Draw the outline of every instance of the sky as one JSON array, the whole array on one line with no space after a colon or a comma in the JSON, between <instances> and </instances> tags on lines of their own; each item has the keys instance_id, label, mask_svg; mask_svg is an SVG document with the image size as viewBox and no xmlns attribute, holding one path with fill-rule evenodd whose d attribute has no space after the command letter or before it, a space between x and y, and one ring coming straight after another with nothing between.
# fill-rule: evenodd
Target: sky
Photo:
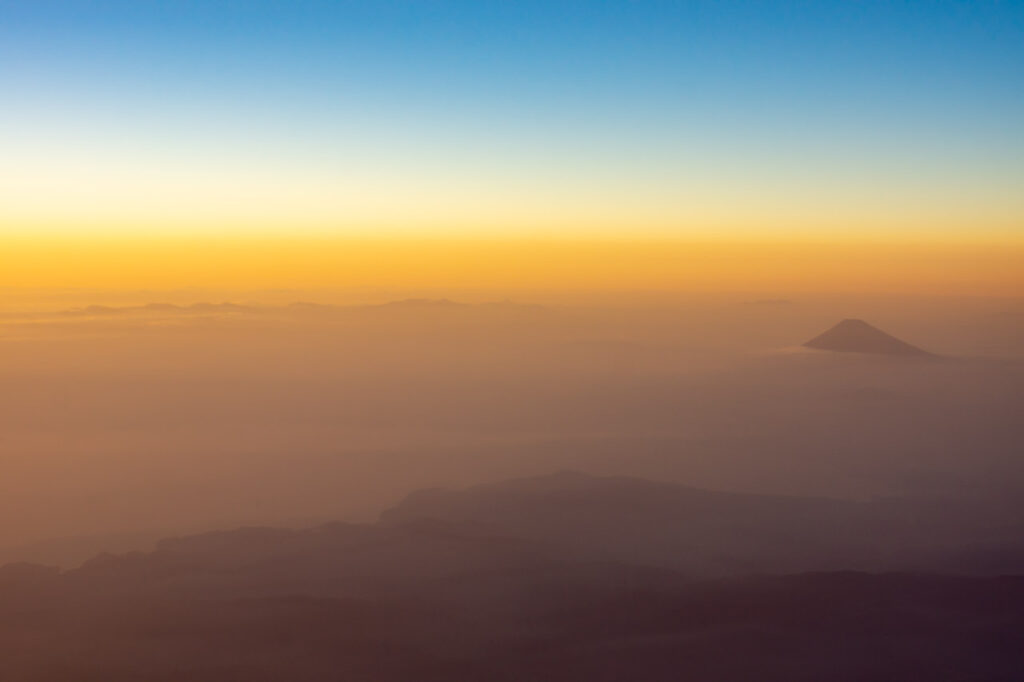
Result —
<instances>
[{"instance_id":1,"label":"sky","mask_svg":"<svg viewBox=\"0 0 1024 682\"><path fill-rule=\"evenodd\" d=\"M477 259L516 270L529 260L496 246L554 240L564 248L560 263L575 257L571 243L601 243L608 253L594 278L636 286L687 286L695 281L667 266L645 277L658 254L716 254L700 262L724 262L718 280L753 285L764 245L803 244L803 256L778 267L780 274L854 244L869 260L848 257L829 286L863 288L895 259L906 266L879 279L914 279L920 289L1020 294L1024 222L1024 2L738 2L460 1L0 0L0 286L210 284L219 278L247 284L352 284L352 279L310 276L311 263L328 251L338 256L330 272L376 257L387 263L359 281L436 271L457 282L481 267L450 243L483 243ZM301 250L291 266L270 272L255 253ZM622 244L636 252L629 277L613 255ZM155 252L180 250L171 265L153 266ZM399 252L427 245L416 268ZM801 286L819 286L809 270Z\"/></svg>"}]
</instances>

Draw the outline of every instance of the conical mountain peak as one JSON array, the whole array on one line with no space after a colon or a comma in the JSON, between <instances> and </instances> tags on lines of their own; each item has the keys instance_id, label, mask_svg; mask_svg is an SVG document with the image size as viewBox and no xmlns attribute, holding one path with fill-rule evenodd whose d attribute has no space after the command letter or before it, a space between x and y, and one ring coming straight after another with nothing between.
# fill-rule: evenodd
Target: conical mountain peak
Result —
<instances>
[{"instance_id":1,"label":"conical mountain peak","mask_svg":"<svg viewBox=\"0 0 1024 682\"><path fill-rule=\"evenodd\" d=\"M805 347L836 352L849 352L888 355L917 356L926 356L931 354L923 350L907 343L880 330L861 319L844 319L829 330L803 344Z\"/></svg>"}]
</instances>

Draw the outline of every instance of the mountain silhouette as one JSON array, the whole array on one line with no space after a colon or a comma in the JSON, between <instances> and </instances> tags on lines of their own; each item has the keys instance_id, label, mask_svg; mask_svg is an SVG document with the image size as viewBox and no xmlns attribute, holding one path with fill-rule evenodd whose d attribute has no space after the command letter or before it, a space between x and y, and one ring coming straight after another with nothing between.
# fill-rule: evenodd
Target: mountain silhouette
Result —
<instances>
[{"instance_id":1,"label":"mountain silhouette","mask_svg":"<svg viewBox=\"0 0 1024 682\"><path fill-rule=\"evenodd\" d=\"M577 559L631 563L680 571L689 577L715 577L763 572L780 573L826 570L899 570L911 567L969 563L974 558L957 553L975 543L977 528L987 527L997 546L1016 545L1016 521L1005 523L969 512L947 500L876 499L870 501L719 491L624 476L599 476L571 470L553 474L499 481L457 490L438 488L416 491L380 515L382 526L408 527L428 523L490 538L513 538L556 549ZM1005 569L1016 570L1021 565L1007 563Z\"/></svg>"},{"instance_id":2,"label":"mountain silhouette","mask_svg":"<svg viewBox=\"0 0 1024 682\"><path fill-rule=\"evenodd\" d=\"M845 319L825 332L803 344L805 347L836 352L849 352L884 355L911 356L931 356L928 352L905 342L882 331L860 319Z\"/></svg>"},{"instance_id":3,"label":"mountain silhouette","mask_svg":"<svg viewBox=\"0 0 1024 682\"><path fill-rule=\"evenodd\" d=\"M243 528L164 540L152 551L99 556L67 572L23 563L0 567L0 678L5 682L83 681L308 682L343 679L382 682L462 682L547 679L568 682L711 680L718 682L856 682L918 679L941 682L1014 680L1024 668L1024 577L998 567L979 575L941 575L942 561L909 570L866 572L849 569L884 550L884 534L904 546L903 526L950 547L957 535L926 523L924 507L884 501L861 502L709 491L663 482L566 472L454 489L415 492L373 524L336 523L307 529ZM861 548L836 570L805 572L805 568L842 558L834 542ZM962 517L944 502L933 509ZM984 535L967 532L971 548Z\"/></svg>"}]
</instances>

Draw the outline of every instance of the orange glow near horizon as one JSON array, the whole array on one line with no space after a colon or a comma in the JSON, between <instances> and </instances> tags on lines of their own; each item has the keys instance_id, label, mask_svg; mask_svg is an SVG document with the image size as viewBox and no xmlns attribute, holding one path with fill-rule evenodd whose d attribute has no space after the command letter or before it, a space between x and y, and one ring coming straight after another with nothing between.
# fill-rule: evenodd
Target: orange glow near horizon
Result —
<instances>
[{"instance_id":1,"label":"orange glow near horizon","mask_svg":"<svg viewBox=\"0 0 1024 682\"><path fill-rule=\"evenodd\" d=\"M51 236L0 237L0 286L18 288L91 288L104 289L205 287L238 289L398 287L429 288L483 288L513 290L729 291L852 292L1018 296L1024 294L1024 240L967 239L919 242L907 238L814 240L807 238L634 239L620 238L448 238L240 237L87 237Z\"/></svg>"}]
</instances>

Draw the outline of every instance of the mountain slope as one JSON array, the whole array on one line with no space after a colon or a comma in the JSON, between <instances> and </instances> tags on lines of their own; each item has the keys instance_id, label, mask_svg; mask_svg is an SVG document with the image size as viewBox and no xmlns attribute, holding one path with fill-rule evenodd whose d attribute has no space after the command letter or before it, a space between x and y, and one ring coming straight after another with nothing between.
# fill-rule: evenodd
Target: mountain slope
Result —
<instances>
[{"instance_id":1,"label":"mountain slope","mask_svg":"<svg viewBox=\"0 0 1024 682\"><path fill-rule=\"evenodd\" d=\"M849 352L901 356L930 356L931 354L886 333L859 319L846 319L825 332L803 344L805 347L836 352Z\"/></svg>"},{"instance_id":2,"label":"mountain slope","mask_svg":"<svg viewBox=\"0 0 1024 682\"><path fill-rule=\"evenodd\" d=\"M997 544L1016 537L1015 519L987 518L977 511L948 501L884 499L861 501L713 491L626 477L603 477L568 471L552 475L510 480L458 490L433 489L416 492L381 516L383 522L391 525L430 522L456 525L484 535L521 538L590 559L662 566L694 576L713 576L842 569L875 570L934 568L954 549L990 542Z\"/></svg>"}]
</instances>

